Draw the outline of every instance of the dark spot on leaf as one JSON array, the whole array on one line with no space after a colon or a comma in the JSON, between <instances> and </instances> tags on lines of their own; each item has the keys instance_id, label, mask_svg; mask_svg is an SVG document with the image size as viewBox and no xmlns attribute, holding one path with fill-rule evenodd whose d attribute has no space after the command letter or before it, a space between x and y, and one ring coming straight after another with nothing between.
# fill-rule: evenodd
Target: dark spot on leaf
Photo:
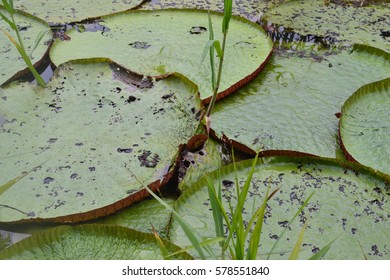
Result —
<instances>
[{"instance_id":1,"label":"dark spot on leaf","mask_svg":"<svg viewBox=\"0 0 390 280\"><path fill-rule=\"evenodd\" d=\"M77 192L76 195L76 197L80 197L85 195L81 192Z\"/></svg>"},{"instance_id":2,"label":"dark spot on leaf","mask_svg":"<svg viewBox=\"0 0 390 280\"><path fill-rule=\"evenodd\" d=\"M125 101L128 103L129 103L133 102L137 100L137 98L133 96L129 96L127 100Z\"/></svg>"},{"instance_id":3,"label":"dark spot on leaf","mask_svg":"<svg viewBox=\"0 0 390 280\"><path fill-rule=\"evenodd\" d=\"M351 232L352 234L356 234L357 229L355 228L351 228Z\"/></svg>"},{"instance_id":4,"label":"dark spot on leaf","mask_svg":"<svg viewBox=\"0 0 390 280\"><path fill-rule=\"evenodd\" d=\"M146 42L141 42L138 41L131 43L128 45L136 49L146 49L150 47L151 45Z\"/></svg>"},{"instance_id":5,"label":"dark spot on leaf","mask_svg":"<svg viewBox=\"0 0 390 280\"><path fill-rule=\"evenodd\" d=\"M117 152L122 153L131 153L133 150L130 148L117 148Z\"/></svg>"},{"instance_id":6,"label":"dark spot on leaf","mask_svg":"<svg viewBox=\"0 0 390 280\"><path fill-rule=\"evenodd\" d=\"M30 217L34 217L35 216L35 212L30 212L26 214L28 215L26 216Z\"/></svg>"},{"instance_id":7,"label":"dark spot on leaf","mask_svg":"<svg viewBox=\"0 0 390 280\"><path fill-rule=\"evenodd\" d=\"M53 181L55 180L51 177L46 177L43 182L44 184L48 184L52 182Z\"/></svg>"},{"instance_id":8,"label":"dark spot on leaf","mask_svg":"<svg viewBox=\"0 0 390 280\"><path fill-rule=\"evenodd\" d=\"M168 99L174 95L174 93L170 93L172 94L167 94L162 96L162 99L166 100L167 99Z\"/></svg>"},{"instance_id":9,"label":"dark spot on leaf","mask_svg":"<svg viewBox=\"0 0 390 280\"><path fill-rule=\"evenodd\" d=\"M96 170L96 168L94 167L89 167L89 170L92 172Z\"/></svg>"},{"instance_id":10,"label":"dark spot on leaf","mask_svg":"<svg viewBox=\"0 0 390 280\"><path fill-rule=\"evenodd\" d=\"M141 164L141 166L146 166L144 167L152 168L156 167L156 166L160 159L159 160L159 155L155 153L153 155L151 151L144 150L143 152L138 158Z\"/></svg>"},{"instance_id":11,"label":"dark spot on leaf","mask_svg":"<svg viewBox=\"0 0 390 280\"><path fill-rule=\"evenodd\" d=\"M275 239L276 241L279 237L278 236L274 234L275 235L269 234L270 239Z\"/></svg>"},{"instance_id":12,"label":"dark spot on leaf","mask_svg":"<svg viewBox=\"0 0 390 280\"><path fill-rule=\"evenodd\" d=\"M315 246L313 246L312 251L313 255L314 254L320 251L320 248L319 248Z\"/></svg>"},{"instance_id":13,"label":"dark spot on leaf","mask_svg":"<svg viewBox=\"0 0 390 280\"><path fill-rule=\"evenodd\" d=\"M76 173L72 173L74 174L71 174L70 178L73 179L74 179L79 175Z\"/></svg>"},{"instance_id":14,"label":"dark spot on leaf","mask_svg":"<svg viewBox=\"0 0 390 280\"><path fill-rule=\"evenodd\" d=\"M289 223L288 221L279 221L278 224L279 225L282 227L287 227Z\"/></svg>"},{"instance_id":15,"label":"dark spot on leaf","mask_svg":"<svg viewBox=\"0 0 390 280\"><path fill-rule=\"evenodd\" d=\"M190 31L190 34L202 34L206 32L207 30L208 29L202 26L194 26L190 29L189 33Z\"/></svg>"},{"instance_id":16,"label":"dark spot on leaf","mask_svg":"<svg viewBox=\"0 0 390 280\"><path fill-rule=\"evenodd\" d=\"M48 143L55 143L58 139L59 138L49 138Z\"/></svg>"},{"instance_id":17,"label":"dark spot on leaf","mask_svg":"<svg viewBox=\"0 0 390 280\"><path fill-rule=\"evenodd\" d=\"M223 180L222 183L224 187L228 188L232 187L234 183L232 181L228 180Z\"/></svg>"},{"instance_id":18,"label":"dark spot on leaf","mask_svg":"<svg viewBox=\"0 0 390 280\"><path fill-rule=\"evenodd\" d=\"M85 144L81 143L75 143L75 146L83 146Z\"/></svg>"}]
</instances>

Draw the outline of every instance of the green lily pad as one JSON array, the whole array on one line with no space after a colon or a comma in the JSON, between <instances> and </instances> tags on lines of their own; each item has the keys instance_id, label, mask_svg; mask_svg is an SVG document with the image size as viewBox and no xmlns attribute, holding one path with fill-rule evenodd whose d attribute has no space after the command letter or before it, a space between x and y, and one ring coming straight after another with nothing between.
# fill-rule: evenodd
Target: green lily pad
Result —
<instances>
[{"instance_id":1,"label":"green lily pad","mask_svg":"<svg viewBox=\"0 0 390 280\"><path fill-rule=\"evenodd\" d=\"M128 208L124 209L119 212L109 216L99 219L92 221L95 223L99 223L111 225L117 225L137 230L143 232L152 232L152 227L158 232L160 236L165 238L167 235L169 225L171 217L170 211L168 210L156 200L152 198L153 199L146 199L136 204L132 205ZM171 198L164 198L165 202L172 207L175 200Z\"/></svg>"},{"instance_id":2,"label":"green lily pad","mask_svg":"<svg viewBox=\"0 0 390 280\"><path fill-rule=\"evenodd\" d=\"M88 220L104 216L124 208L148 195L143 186L147 185L154 190L164 185L171 176L180 147L192 138L199 124L197 117L202 109L196 86L181 76L175 75L155 82L121 70L116 64L100 63L74 63L62 65L56 72L54 79L50 81L45 89L26 83L14 83L0 90L0 144L0 167L2 171L2 185L13 180L23 174L22 178L0 194L0 222L43 220L61 222L72 222Z\"/></svg>"},{"instance_id":3,"label":"green lily pad","mask_svg":"<svg viewBox=\"0 0 390 280\"><path fill-rule=\"evenodd\" d=\"M389 177L362 166L332 159L301 157L275 157L263 159L268 163L257 163L243 212L245 225L262 203L268 186L271 192L280 188L267 204L258 255L259 259L266 259L271 252L270 259L287 259L306 221L307 225L299 258L307 259L335 239L324 258L329 259L390 259L390 237L388 233L390 229L389 217L390 201ZM190 188L186 189L176 202L176 211L204 237L215 237L214 221L209 200L206 178L202 178ZM215 186L222 182L222 198L225 208L229 209L229 202L233 207L237 203L234 168L229 165L207 175ZM181 247L189 246L189 241L174 219L170 233L170 240ZM252 160L237 162L237 175L240 186L244 184L252 165ZM314 192L309 202L293 223L289 224L303 202ZM220 250L215 243L214 253L219 254ZM275 248L271 250L277 240L278 242Z\"/></svg>"},{"instance_id":4,"label":"green lily pad","mask_svg":"<svg viewBox=\"0 0 390 280\"><path fill-rule=\"evenodd\" d=\"M354 50L344 51L339 53L298 51L286 53L282 52L276 53L274 57L256 79L222 102L216 104L211 119L211 126L218 138L226 137L240 144L234 145L243 151L254 154L258 150L292 150L327 157L344 157L338 145L338 120L336 116L346 99L362 85L389 77L390 54L374 48L362 46L355 46ZM368 72L367 69L376 69Z\"/></svg>"},{"instance_id":5,"label":"green lily pad","mask_svg":"<svg viewBox=\"0 0 390 280\"><path fill-rule=\"evenodd\" d=\"M132 11L104 17L101 24L110 29L106 32L80 32L73 29L66 33L71 39L67 41L56 41L50 51L50 56L53 62L58 65L69 60L81 58L108 57L127 68L144 75L161 76L171 72L177 72L182 74L198 85L201 97L207 104L212 93L210 78L210 66L207 59L201 64L201 59L204 48L209 39L208 28L208 16L206 11L180 10L163 10L159 11ZM265 32L260 26L242 18L233 17L230 26L226 49L223 76L220 87L219 98L229 94L253 78L264 66L272 51L272 42ZM215 31L217 26L221 26L222 14L212 13L212 19ZM215 32L216 38L222 41L220 32Z\"/></svg>"},{"instance_id":6,"label":"green lily pad","mask_svg":"<svg viewBox=\"0 0 390 280\"><path fill-rule=\"evenodd\" d=\"M221 12L223 12L224 6L224 1L218 0L199 0L195 1L187 0L158 0L156 1L148 1L143 3L140 9L144 10L159 9L173 8L190 9L200 9ZM232 9L234 15L238 15L246 18L250 20L255 21L259 19L268 8L273 6L273 5L281 3L286 0L233 0L233 4Z\"/></svg>"},{"instance_id":7,"label":"green lily pad","mask_svg":"<svg viewBox=\"0 0 390 280\"><path fill-rule=\"evenodd\" d=\"M50 259L63 260L148 260L164 259L153 235L118 226L99 225L91 224L92 225L68 226L61 226L32 236L0 252L0 259L33 260L46 260ZM166 240L162 240L169 253L173 253L181 249ZM176 259L191 259L193 258L185 252L172 256Z\"/></svg>"},{"instance_id":8,"label":"green lily pad","mask_svg":"<svg viewBox=\"0 0 390 280\"><path fill-rule=\"evenodd\" d=\"M116 12L123 11L135 8L143 2L143 0L125 0L113 1L97 0L89 1L69 0L65 1L57 0L14 0L14 7L19 10L26 11L48 22L60 24L74 22L109 14Z\"/></svg>"},{"instance_id":9,"label":"green lily pad","mask_svg":"<svg viewBox=\"0 0 390 280\"><path fill-rule=\"evenodd\" d=\"M343 46L349 46L356 43L369 45L390 52L389 30L390 22L390 18L388 15L390 12L390 3L384 3L365 6L339 5L328 1L320 0L288 1L267 11L264 20L281 25L286 28L291 28L295 31L303 35L309 34L326 37L330 43Z\"/></svg>"},{"instance_id":10,"label":"green lily pad","mask_svg":"<svg viewBox=\"0 0 390 280\"><path fill-rule=\"evenodd\" d=\"M37 66L46 52L47 52L52 38L50 28L47 23L44 22L38 18L23 12L15 12L14 17L20 32L27 54L30 54L35 44L35 40L41 31L47 31L40 43L32 54L31 62ZM0 16L0 59L1 63L0 74L0 86L11 79L15 79L29 71L23 59L14 45L2 30L6 32L16 39L16 34ZM8 16L8 13L0 6L0 10L4 15Z\"/></svg>"},{"instance_id":11,"label":"green lily pad","mask_svg":"<svg viewBox=\"0 0 390 280\"><path fill-rule=\"evenodd\" d=\"M348 158L359 162L363 164L381 171L390 174L390 149L389 145L390 141L390 78L360 87L345 103L342 109L342 114L340 120L340 135L343 146Z\"/></svg>"}]
</instances>

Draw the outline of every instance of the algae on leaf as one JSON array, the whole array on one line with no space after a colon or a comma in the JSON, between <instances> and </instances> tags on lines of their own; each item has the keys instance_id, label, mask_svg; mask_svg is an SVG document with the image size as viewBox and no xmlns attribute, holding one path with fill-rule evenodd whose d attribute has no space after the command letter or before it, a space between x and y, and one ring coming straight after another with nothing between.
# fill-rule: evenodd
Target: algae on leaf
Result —
<instances>
[{"instance_id":1,"label":"algae on leaf","mask_svg":"<svg viewBox=\"0 0 390 280\"><path fill-rule=\"evenodd\" d=\"M243 212L245 225L260 206L269 187L271 192L280 188L267 204L261 236L261 244L257 255L258 259L266 259L271 252L270 259L284 259L288 258L304 225L306 225L305 235L299 257L306 260L332 241L335 240L325 257L327 259L365 259L390 259L389 214L390 200L389 177L379 175L372 170L360 165L331 159L303 157L268 157L263 160L269 163L258 163L254 172ZM233 206L237 203L235 170L231 164L209 174L185 190L176 202L175 210L203 236L211 237L215 236L214 222L208 192L208 179L214 185L222 184L222 198L225 208L229 208L229 204ZM170 240L179 246L184 247L189 245L188 239L174 218L170 233ZM252 159L236 163L237 169L237 180L242 188L252 166ZM289 223L302 204L314 192L313 196L294 222ZM215 254L221 253L217 243L213 245ZM273 250L274 242L278 242Z\"/></svg>"},{"instance_id":2,"label":"algae on leaf","mask_svg":"<svg viewBox=\"0 0 390 280\"><path fill-rule=\"evenodd\" d=\"M52 37L48 24L37 18L29 14L15 11L14 16L26 50L29 55L35 45L35 40L41 31L47 31L42 40L32 54L31 62L34 64L38 63L43 57L48 50ZM0 85L1 85L9 80L22 75L22 70L24 75L29 71L23 59L15 46L4 33L0 31L0 59L1 63L0 72ZM16 36L14 32L4 20L0 16L0 28L13 36ZM3 14L7 14L4 10L0 4L0 10ZM1 122L1 115L0 120Z\"/></svg>"},{"instance_id":3,"label":"algae on leaf","mask_svg":"<svg viewBox=\"0 0 390 280\"><path fill-rule=\"evenodd\" d=\"M142 185L148 185L154 190L161 187L170 177L181 145L187 143L195 133L199 124L198 115L202 109L196 86L181 76L174 75L155 82L121 70L116 64L100 63L71 63L60 66L46 88L38 88L28 83L13 83L0 90L0 114L4 120L0 132L0 167L2 171L2 185L21 175L23 172L33 170L0 195L0 222L43 220L62 222L73 222L93 219L115 212L148 195Z\"/></svg>"},{"instance_id":4,"label":"algae on leaf","mask_svg":"<svg viewBox=\"0 0 390 280\"><path fill-rule=\"evenodd\" d=\"M347 100L343 106L340 121L340 134L342 143L348 158L355 160L365 165L385 173L390 174L390 84L390 78L363 86L358 90Z\"/></svg>"},{"instance_id":5,"label":"algae on leaf","mask_svg":"<svg viewBox=\"0 0 390 280\"><path fill-rule=\"evenodd\" d=\"M182 74L199 86L201 97L206 102L211 99L212 90L210 82L210 65L206 63L201 64L202 52L209 38L208 29L208 17L206 11L184 10L162 10L160 11L131 11L103 17L101 24L109 28L108 32L101 33L95 32L79 32L73 29L65 33L72 39L68 41L56 41L50 52L51 60L57 65L72 59L84 58L107 57L129 69L143 75L162 76L172 72L177 72ZM270 56L273 48L272 42L265 32L260 26L242 18L233 17L230 23L229 36L227 44L219 96L221 98L233 92L238 88L251 80L263 68ZM220 26L223 18L221 14L212 13L211 17L215 26ZM221 40L221 34L216 32L215 39Z\"/></svg>"},{"instance_id":6,"label":"algae on leaf","mask_svg":"<svg viewBox=\"0 0 390 280\"><path fill-rule=\"evenodd\" d=\"M364 44L390 52L389 28L390 24L390 3L385 3L373 4L366 6L340 5L322 0L306 0L304 1L289 1L274 7L268 11L264 17L265 20L282 26L286 28L290 28L303 35L309 34L326 37L330 43L342 46L349 46L356 43L360 44Z\"/></svg>"},{"instance_id":7,"label":"algae on leaf","mask_svg":"<svg viewBox=\"0 0 390 280\"><path fill-rule=\"evenodd\" d=\"M119 0L115 1L97 0L88 1L82 0L69 0L65 1L61 0L14 0L14 4L16 9L28 12L50 23L61 24L85 20L86 19L93 18L116 12L123 11L135 8L143 2L143 0Z\"/></svg>"},{"instance_id":8,"label":"algae on leaf","mask_svg":"<svg viewBox=\"0 0 390 280\"><path fill-rule=\"evenodd\" d=\"M47 260L51 259L62 260L151 260L164 259L157 244L155 238L152 234L144 233L124 227L92 224L89 225L71 226L60 226L32 236L0 252L0 259L26 260ZM182 249L167 241L163 241L169 253L174 253ZM193 258L189 254L183 252L173 256L174 259L183 259L188 260Z\"/></svg>"},{"instance_id":9,"label":"algae on leaf","mask_svg":"<svg viewBox=\"0 0 390 280\"><path fill-rule=\"evenodd\" d=\"M277 52L259 76L232 96L222 102L216 104L213 114L211 127L219 138L225 136L244 145L237 146L245 151L253 153L259 149L268 150L292 150L327 157L343 157L338 144L338 120L336 116L346 99L362 85L389 77L390 59L390 54L374 48L363 46L355 46L354 49L333 53L328 51L314 52L303 50L288 53ZM376 69L368 72L367 69Z\"/></svg>"}]
</instances>

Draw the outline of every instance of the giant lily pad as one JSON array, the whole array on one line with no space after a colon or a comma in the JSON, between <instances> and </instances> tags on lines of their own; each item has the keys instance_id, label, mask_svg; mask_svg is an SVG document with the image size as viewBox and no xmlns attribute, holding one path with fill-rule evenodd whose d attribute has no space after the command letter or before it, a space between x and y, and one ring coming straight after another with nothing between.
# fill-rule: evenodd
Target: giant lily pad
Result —
<instances>
[{"instance_id":1,"label":"giant lily pad","mask_svg":"<svg viewBox=\"0 0 390 280\"><path fill-rule=\"evenodd\" d=\"M98 0L88 1L70 0L66 1L56 0L14 0L15 9L26 11L51 23L66 23L84 20L84 19L93 18L107 14L132 9L141 4L144 0L124 0L114 1Z\"/></svg>"},{"instance_id":2,"label":"giant lily pad","mask_svg":"<svg viewBox=\"0 0 390 280\"><path fill-rule=\"evenodd\" d=\"M224 1L218 0L199 0L195 1L189 0L159 0L155 1L150 1L144 2L140 9L148 10L152 9L175 8L192 8L222 12L223 12L224 8ZM265 11L270 7L276 4L279 4L286 0L233 0L233 5L232 10L233 14L241 16L253 21L258 20Z\"/></svg>"},{"instance_id":3,"label":"giant lily pad","mask_svg":"<svg viewBox=\"0 0 390 280\"><path fill-rule=\"evenodd\" d=\"M58 259L67 260L138 260L145 259L147 260L164 259L155 238L152 234L142 233L125 227L90 224L92 225L70 226L62 226L37 234L18 243L0 252L0 259L10 259L23 260L21 259L36 260ZM164 240L163 242L168 252L171 253L177 252L180 248L169 242ZM193 259L186 252L174 255L172 258L177 259Z\"/></svg>"},{"instance_id":4,"label":"giant lily pad","mask_svg":"<svg viewBox=\"0 0 390 280\"><path fill-rule=\"evenodd\" d=\"M117 211L144 197L148 194L142 187L147 184L153 189L161 187L170 177L180 145L188 142L195 132L198 126L197 116L201 108L196 86L180 76L171 76L155 82L124 72L117 66L106 63L88 64L75 63L61 66L57 71L54 79L44 89L33 86L27 83L14 83L0 90L0 125L0 167L2 171L2 192L0 196L0 222L26 221L35 219L65 222L73 222L100 217Z\"/></svg>"},{"instance_id":5,"label":"giant lily pad","mask_svg":"<svg viewBox=\"0 0 390 280\"><path fill-rule=\"evenodd\" d=\"M303 35L308 34L322 36L326 37L330 42L339 45L352 45L356 43L369 45L390 52L389 30L390 22L390 18L388 15L390 12L390 3L385 3L367 6L339 5L329 1L319 0L288 1L267 11L264 19L271 22L290 28Z\"/></svg>"},{"instance_id":6,"label":"giant lily pad","mask_svg":"<svg viewBox=\"0 0 390 280\"><path fill-rule=\"evenodd\" d=\"M216 134L220 139L224 135L228 138L240 143L237 147L247 152L253 153L259 149L268 150L293 150L328 157L337 157L342 156L338 144L338 120L335 114L341 111L341 107L347 98L362 85L388 77L390 65L390 54L380 50L362 46L357 46L352 50L338 53L297 51L286 54L278 53L255 80L221 103L216 104L211 120L211 125ZM376 69L368 72L367 69Z\"/></svg>"},{"instance_id":7,"label":"giant lily pad","mask_svg":"<svg viewBox=\"0 0 390 280\"><path fill-rule=\"evenodd\" d=\"M390 141L390 79L386 79L381 81L364 86L357 91L347 100L342 109L342 113L340 121L340 135L343 146L348 157L357 161L363 164L379 170L390 175L390 149L389 145Z\"/></svg>"},{"instance_id":8,"label":"giant lily pad","mask_svg":"<svg viewBox=\"0 0 390 280\"><path fill-rule=\"evenodd\" d=\"M261 235L261 243L258 254L259 259L266 259L270 253L270 259L287 259L290 254L305 223L307 224L299 258L307 259L335 239L325 257L331 259L390 259L389 211L390 200L389 178L363 166L329 159L297 157L275 157L268 163L257 163L243 212L245 225L262 203L268 186L271 192L280 188L268 203ZM176 211L204 237L215 236L214 222L207 189L207 181L204 177L190 188L186 189L176 202ZM229 202L233 207L237 203L234 168L231 164L207 175L209 179L216 187L222 181L222 198L225 208L229 210ZM170 240L181 247L189 245L189 241L174 219L170 234ZM237 162L237 177L241 188L251 168L252 160ZM314 192L313 196L294 222L289 223L303 203ZM219 254L218 245L215 245L214 253ZM278 244L271 250L277 240Z\"/></svg>"},{"instance_id":9,"label":"giant lily pad","mask_svg":"<svg viewBox=\"0 0 390 280\"><path fill-rule=\"evenodd\" d=\"M18 27L27 52L29 55L35 45L35 41L38 35L42 31L47 31L40 43L32 54L32 63L37 65L47 51L50 40L52 38L49 26L41 20L29 14L20 12L15 12L14 17ZM1 63L0 72L0 85L11 79L21 75L21 71L27 74L28 70L27 67L23 59L14 45L2 30L6 32L17 40L16 38L16 34L0 16L0 59ZM7 16L8 14L0 5L0 11ZM19 73L19 75L15 74Z\"/></svg>"},{"instance_id":10,"label":"giant lily pad","mask_svg":"<svg viewBox=\"0 0 390 280\"><path fill-rule=\"evenodd\" d=\"M57 65L72 59L99 57L107 57L126 67L144 75L160 76L172 72L179 72L198 85L202 99L209 100L211 95L210 66L207 60L200 64L203 51L209 37L208 30L208 16L206 11L178 10L163 10L161 11L134 11L103 17L103 25L110 29L106 32L80 32L74 29L66 33L72 40L55 42L50 52L51 59ZM230 26L225 57L223 76L221 83L219 97L222 97L232 92L253 78L264 66L272 51L272 42L265 32L261 27L247 20L233 16ZM212 13L212 18L215 30L217 26L221 26L222 14ZM221 40L221 32L215 31L216 37Z\"/></svg>"}]
</instances>

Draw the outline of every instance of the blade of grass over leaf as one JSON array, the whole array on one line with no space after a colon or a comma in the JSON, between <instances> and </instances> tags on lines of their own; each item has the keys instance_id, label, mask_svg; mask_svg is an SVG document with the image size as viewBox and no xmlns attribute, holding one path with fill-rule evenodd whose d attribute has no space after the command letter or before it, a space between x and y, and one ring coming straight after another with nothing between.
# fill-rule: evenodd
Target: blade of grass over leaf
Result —
<instances>
[{"instance_id":1,"label":"blade of grass over leaf","mask_svg":"<svg viewBox=\"0 0 390 280\"><path fill-rule=\"evenodd\" d=\"M303 226L296 243L288 259L291 260L297 260L299 255L299 253L301 249L302 243L303 243L304 233L306 229L307 223L307 221L306 220L304 225L305 226Z\"/></svg>"},{"instance_id":2,"label":"blade of grass over leaf","mask_svg":"<svg viewBox=\"0 0 390 280\"><path fill-rule=\"evenodd\" d=\"M43 79L40 75L36 70L32 63L29 56L27 54L23 41L16 23L14 17L15 12L13 6L13 1L11 0L8 3L6 0L2 0L3 4L9 15L8 19L4 14L0 12L0 15L6 22L15 32L18 40L18 42L6 31L0 28L1 31L7 36L17 49L22 58L39 85L43 87L46 85ZM31 54L37 47L39 43L42 39L46 32L42 34L42 31L38 36L35 45L32 50Z\"/></svg>"},{"instance_id":3,"label":"blade of grass over leaf","mask_svg":"<svg viewBox=\"0 0 390 280\"><path fill-rule=\"evenodd\" d=\"M170 260L171 258L168 250L165 246L160 237L158 233L154 227L155 226L151 225L153 234L156 240L158 246L165 260Z\"/></svg>"},{"instance_id":4,"label":"blade of grass over leaf","mask_svg":"<svg viewBox=\"0 0 390 280\"><path fill-rule=\"evenodd\" d=\"M47 30L41 30L39 34L38 34L33 47L30 52L30 55L29 56L31 60L33 57L33 53L36 49L46 33L47 33Z\"/></svg>"},{"instance_id":5,"label":"blade of grass over leaf","mask_svg":"<svg viewBox=\"0 0 390 280\"><path fill-rule=\"evenodd\" d=\"M195 235L196 231L171 207L151 190L146 186L144 186L145 188L149 193L151 195L162 205L168 210L170 211L177 221L185 233L187 237L192 244L199 255L201 259L206 259L206 256L200 243L201 242L197 236Z\"/></svg>"},{"instance_id":6,"label":"blade of grass over leaf","mask_svg":"<svg viewBox=\"0 0 390 280\"><path fill-rule=\"evenodd\" d=\"M256 223L254 228L250 236L249 245L249 247L247 253L247 259L252 260L253 260L257 259L257 255L258 249L260 243L262 228L263 227L265 210L267 205L268 199L269 189L268 187L265 197L261 206L256 212L253 216L247 227L245 234L245 239L247 238L246 237L249 233L250 227L251 229L253 222L251 221L256 219Z\"/></svg>"},{"instance_id":7,"label":"blade of grass over leaf","mask_svg":"<svg viewBox=\"0 0 390 280\"><path fill-rule=\"evenodd\" d=\"M338 237L337 237L321 249L315 254L308 259L311 260L319 260L323 257L324 257L327 252L328 252L330 248L333 243Z\"/></svg>"},{"instance_id":8,"label":"blade of grass over leaf","mask_svg":"<svg viewBox=\"0 0 390 280\"><path fill-rule=\"evenodd\" d=\"M288 225L292 224L292 223L296 218L299 215L309 202L312 196L314 195L315 191L313 191L304 202L300 207L288 224ZM268 261L272 253L279 241L286 231L287 231L288 227L285 227L284 229L277 240L276 241L270 251L268 255L267 259Z\"/></svg>"}]
</instances>

